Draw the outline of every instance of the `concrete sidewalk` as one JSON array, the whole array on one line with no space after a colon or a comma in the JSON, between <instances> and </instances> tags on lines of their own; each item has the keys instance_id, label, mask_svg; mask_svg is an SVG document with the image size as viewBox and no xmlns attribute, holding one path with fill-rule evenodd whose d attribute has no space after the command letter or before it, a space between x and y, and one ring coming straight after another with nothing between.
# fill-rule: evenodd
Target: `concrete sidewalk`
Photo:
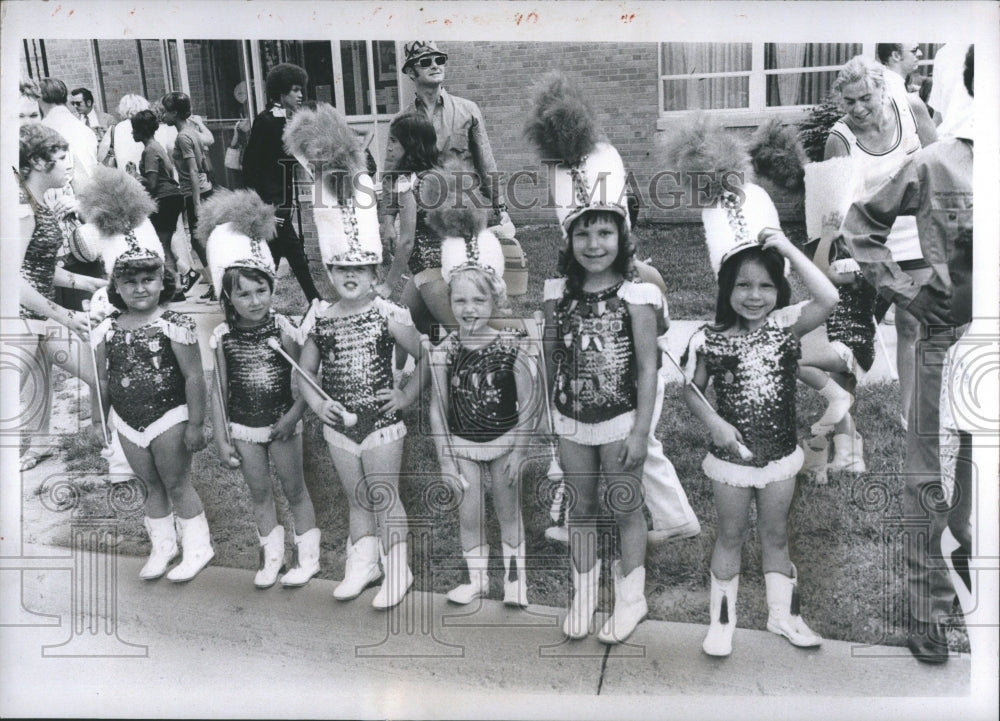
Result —
<instances>
[{"instance_id":1,"label":"concrete sidewalk","mask_svg":"<svg viewBox=\"0 0 1000 721\"><path fill-rule=\"evenodd\" d=\"M471 694L512 696L544 694L548 705L609 696L736 696L881 697L966 696L970 690L970 658L958 655L942 668L917 663L905 649L827 641L816 650L800 650L768 632L737 629L732 657L714 660L701 651L704 626L656 621L643 621L627 645L608 648L592 637L574 643L564 640L559 626L565 610L539 606L520 611L490 600L473 607L452 606L442 595L411 591L398 608L384 613L371 608L374 587L352 602L340 603L331 598L334 581L314 580L302 589L254 590L251 571L209 566L190 584L138 580L143 559L89 552L75 564L67 548L33 545L25 548L25 567L45 566L48 570L23 570L23 608L59 619L59 626L2 628L4 658L16 649L17 664L3 664L3 705L7 715L29 715L52 704L52 678L59 678L59 697L70 701L73 715L125 715L136 713L208 717L212 712L256 716L374 715L382 717L489 715L494 706L467 706ZM437 694L449 694L448 707L421 706Z\"/></svg>"}]
</instances>

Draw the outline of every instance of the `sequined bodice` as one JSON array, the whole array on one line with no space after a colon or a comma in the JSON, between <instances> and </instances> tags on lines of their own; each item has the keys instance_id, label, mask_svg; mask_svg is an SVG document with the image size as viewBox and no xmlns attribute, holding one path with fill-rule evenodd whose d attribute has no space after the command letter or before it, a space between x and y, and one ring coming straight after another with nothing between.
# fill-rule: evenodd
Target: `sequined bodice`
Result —
<instances>
[{"instance_id":1,"label":"sequined bodice","mask_svg":"<svg viewBox=\"0 0 1000 721\"><path fill-rule=\"evenodd\" d=\"M794 452L797 441L795 396L798 360L801 354L799 339L787 329L769 321L750 333L732 336L707 330L701 352L714 387L719 415L739 430L746 446L753 452L753 459L747 462L714 446L711 451L717 458L744 465L761 466Z\"/></svg>"},{"instance_id":2,"label":"sequined bodice","mask_svg":"<svg viewBox=\"0 0 1000 721\"><path fill-rule=\"evenodd\" d=\"M870 370L874 361L874 339L876 327L873 316L878 291L859 272L855 272L855 283L838 286L840 299L826 322L827 335L830 341L840 341L850 348L858 364L866 371Z\"/></svg>"},{"instance_id":3,"label":"sequined bodice","mask_svg":"<svg viewBox=\"0 0 1000 721\"><path fill-rule=\"evenodd\" d=\"M413 248L408 263L408 267L411 273L416 274L428 268L441 268L441 240L430 226L427 220L428 209L422 207L418 197ZM413 188L414 195L418 196L419 182Z\"/></svg>"},{"instance_id":4,"label":"sequined bodice","mask_svg":"<svg viewBox=\"0 0 1000 721\"><path fill-rule=\"evenodd\" d=\"M129 330L122 329L118 323L119 313L113 315L110 327L105 336L110 401L116 412L129 426L141 432L168 411L185 403L185 380L173 350L171 340L165 332L164 324L173 323L194 331L193 320L167 309L158 319L140 328Z\"/></svg>"},{"instance_id":5,"label":"sequined bodice","mask_svg":"<svg viewBox=\"0 0 1000 721\"><path fill-rule=\"evenodd\" d=\"M376 398L376 391L393 388L392 366L395 341L389 330L388 319L373 305L367 311L344 317L318 317L309 335L319 348L321 363L321 385L327 393L359 417L358 425L346 429L339 425L335 429L360 443L364 436L353 438L352 433L364 433L396 423L399 419L397 413L381 414L378 409L385 403Z\"/></svg>"},{"instance_id":6,"label":"sequined bodice","mask_svg":"<svg viewBox=\"0 0 1000 721\"><path fill-rule=\"evenodd\" d=\"M636 365L630 318L626 303L618 297L620 283L597 293L581 293L575 298L564 298L556 305L557 346L552 358L556 366L553 394L555 406L565 416L587 423L599 423L635 409L637 404Z\"/></svg>"},{"instance_id":7,"label":"sequined bodice","mask_svg":"<svg viewBox=\"0 0 1000 721\"><path fill-rule=\"evenodd\" d=\"M281 333L276 320L273 315L266 323L252 328L232 327L222 338L221 344L224 352L228 379L229 414L231 422L255 428L265 427L275 424L294 404L291 380L292 370L288 362L267 344L269 337L281 341Z\"/></svg>"},{"instance_id":8,"label":"sequined bodice","mask_svg":"<svg viewBox=\"0 0 1000 721\"><path fill-rule=\"evenodd\" d=\"M46 207L40 205L34 214L35 226L25 252L21 266L21 277L45 298L51 301L55 299L54 278L58 255L63 242L63 235L58 221L53 213ZM20 318L43 320L46 316L22 306L20 306Z\"/></svg>"},{"instance_id":9,"label":"sequined bodice","mask_svg":"<svg viewBox=\"0 0 1000 721\"><path fill-rule=\"evenodd\" d=\"M518 350L516 333L504 331L483 348L471 350L462 346L458 339L453 337L447 355L447 375L450 384L448 416L449 429L458 437L477 442L487 442L501 436L515 426L518 420L517 390L515 376L515 364Z\"/></svg>"}]
</instances>

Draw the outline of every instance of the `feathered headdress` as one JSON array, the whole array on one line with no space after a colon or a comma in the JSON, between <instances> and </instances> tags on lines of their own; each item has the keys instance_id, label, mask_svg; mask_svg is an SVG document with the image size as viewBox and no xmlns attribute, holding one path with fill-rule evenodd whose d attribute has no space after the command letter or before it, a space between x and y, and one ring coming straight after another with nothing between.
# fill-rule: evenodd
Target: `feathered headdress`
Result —
<instances>
[{"instance_id":1,"label":"feathered headdress","mask_svg":"<svg viewBox=\"0 0 1000 721\"><path fill-rule=\"evenodd\" d=\"M98 166L94 170L90 180L77 194L81 216L86 222L79 230L101 246L101 255L105 270L113 275L116 265L129 261L156 259L162 261L164 257L161 243L148 217L158 207L139 182L123 170Z\"/></svg>"},{"instance_id":2,"label":"feathered headdress","mask_svg":"<svg viewBox=\"0 0 1000 721\"><path fill-rule=\"evenodd\" d=\"M267 242L275 236L276 230L275 207L263 202L256 192L249 190L234 191L219 189L201 205L195 236L205 243L213 285L217 290L221 290L222 277L228 268L239 267L256 269L274 278L275 267Z\"/></svg>"},{"instance_id":3,"label":"feathered headdress","mask_svg":"<svg viewBox=\"0 0 1000 721\"><path fill-rule=\"evenodd\" d=\"M785 125L778 119L774 118L767 121L757 128L750 141L749 151L755 176L759 179L765 178L776 185L791 191L797 191L803 189L804 167L806 157L804 149L794 126Z\"/></svg>"},{"instance_id":4,"label":"feathered headdress","mask_svg":"<svg viewBox=\"0 0 1000 721\"><path fill-rule=\"evenodd\" d=\"M659 149L662 169L680 173L692 191L694 202L700 206L704 203L706 189L708 202L701 211L710 263L717 276L723 262L737 253L758 245L759 232L767 227L780 228L778 213L766 190L747 180L750 169L750 156L743 141L734 133L725 130L703 113L697 113L686 122L680 123L666 136Z\"/></svg>"},{"instance_id":5,"label":"feathered headdress","mask_svg":"<svg viewBox=\"0 0 1000 721\"><path fill-rule=\"evenodd\" d=\"M327 194L317 200L313 210L321 254L324 265L379 265L382 258L382 246L379 233L375 187L367 172L359 138L339 111L325 103L318 103L315 108L306 107L297 111L286 126L283 137L285 148L316 177L318 172Z\"/></svg>"},{"instance_id":6,"label":"feathered headdress","mask_svg":"<svg viewBox=\"0 0 1000 721\"><path fill-rule=\"evenodd\" d=\"M553 72L546 75L535 88L531 110L525 129L526 136L536 147L543 161L559 161L551 178L550 195L565 239L572 224L582 213L592 210L611 211L621 216L627 231L629 226L626 195L626 176L622 160L617 150L601 136L592 110L577 88L561 72Z\"/></svg>"},{"instance_id":7,"label":"feathered headdress","mask_svg":"<svg viewBox=\"0 0 1000 721\"><path fill-rule=\"evenodd\" d=\"M464 165L449 161L438 176L444 179L444 202L428 212L427 220L434 231L442 238L441 251L442 277L449 283L452 273L460 268L475 267L491 272L501 281L505 266L503 251L499 241L493 233L487 230L487 211L476 203L476 198L461 194L459 180L463 175Z\"/></svg>"}]
</instances>

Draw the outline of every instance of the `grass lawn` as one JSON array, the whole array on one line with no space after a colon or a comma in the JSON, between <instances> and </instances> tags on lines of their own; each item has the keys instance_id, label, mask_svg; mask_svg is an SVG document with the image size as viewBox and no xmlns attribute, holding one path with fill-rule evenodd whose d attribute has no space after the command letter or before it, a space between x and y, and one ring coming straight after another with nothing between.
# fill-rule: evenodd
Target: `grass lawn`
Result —
<instances>
[{"instance_id":1,"label":"grass lawn","mask_svg":"<svg viewBox=\"0 0 1000 721\"><path fill-rule=\"evenodd\" d=\"M790 549L799 572L803 617L823 637L863 643L899 645L905 641L900 491L903 435L898 423L898 385L863 386L858 394L856 419L865 443L867 474L832 476L828 486L799 483L790 518ZM658 432L703 527L700 536L648 549L646 590L652 619L707 624L709 565L717 525L710 484L699 468L707 449L707 432L684 405L678 385L669 385ZM409 430L399 486L412 529L423 535L426 553L414 554L415 588L443 593L464 580L455 499L443 492L433 444L421 431L428 427L425 402L403 414ZM640 258L650 258L666 279L671 316L675 318L708 318L713 316L716 290L699 225L642 227L636 232ZM220 468L212 445L195 458L191 477L207 509L218 564L247 569L248 592L258 560L258 544L247 490L240 474ZM565 607L571 594L567 548L543 537L549 523L546 479L547 449L536 441L521 480L528 555L545 570L529 571L529 601ZM343 575L347 534L347 503L315 417L307 411L304 450L306 480L323 536L321 578L338 579ZM512 299L515 317L540 309L543 280L554 273L557 230L550 226L521 229L518 236L530 262L528 294ZM754 529L746 545L737 611L740 627L764 629L767 615L759 546ZM65 440L71 470L97 470L104 462L81 434ZM126 553L148 554L148 541L138 513L122 521L120 550ZM492 548L491 598L502 597L499 529L488 508L487 540ZM306 305L294 279L284 274L274 308L300 314ZM823 408L817 394L799 385L800 437ZM963 625L948 629L953 649L969 650ZM291 519L275 482L280 518L290 530ZM602 607L607 608L611 599L607 588L602 593ZM801 241L802 228L791 228L789 236ZM793 301L802 292L793 284ZM606 558L604 579L611 578Z\"/></svg>"}]
</instances>

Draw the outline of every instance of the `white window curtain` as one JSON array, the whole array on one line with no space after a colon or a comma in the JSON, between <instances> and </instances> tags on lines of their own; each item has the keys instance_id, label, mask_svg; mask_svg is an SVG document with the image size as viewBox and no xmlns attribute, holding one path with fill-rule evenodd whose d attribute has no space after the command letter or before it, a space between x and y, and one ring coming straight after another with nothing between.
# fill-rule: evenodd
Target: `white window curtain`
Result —
<instances>
[{"instance_id":1,"label":"white window curtain","mask_svg":"<svg viewBox=\"0 0 1000 721\"><path fill-rule=\"evenodd\" d=\"M663 43L662 65L664 102L664 110L743 108L748 106L749 75L751 68L751 45L747 43ZM716 77L696 77L716 73L727 74Z\"/></svg>"}]
</instances>

